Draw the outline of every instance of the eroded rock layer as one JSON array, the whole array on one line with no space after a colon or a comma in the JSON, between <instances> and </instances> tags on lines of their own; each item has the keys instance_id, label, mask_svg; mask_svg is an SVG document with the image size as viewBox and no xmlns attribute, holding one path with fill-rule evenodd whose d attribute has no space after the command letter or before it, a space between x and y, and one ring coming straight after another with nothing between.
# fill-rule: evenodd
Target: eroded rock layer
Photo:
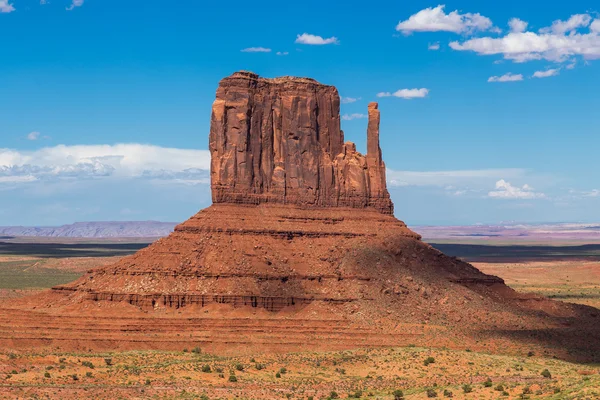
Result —
<instances>
[{"instance_id":1,"label":"eroded rock layer","mask_svg":"<svg viewBox=\"0 0 600 400\"><path fill-rule=\"evenodd\" d=\"M312 79L286 77L267 80L249 72L238 72L220 82L212 111L210 137L212 194L214 203L255 204L268 203L295 204L304 206L370 208L389 214L393 213L393 206L385 185L385 168L379 147L379 113L376 102L369 105L368 151L366 157L357 152L353 143L344 143L344 135L340 126L340 98L335 87L320 84Z\"/></svg>"}]
</instances>

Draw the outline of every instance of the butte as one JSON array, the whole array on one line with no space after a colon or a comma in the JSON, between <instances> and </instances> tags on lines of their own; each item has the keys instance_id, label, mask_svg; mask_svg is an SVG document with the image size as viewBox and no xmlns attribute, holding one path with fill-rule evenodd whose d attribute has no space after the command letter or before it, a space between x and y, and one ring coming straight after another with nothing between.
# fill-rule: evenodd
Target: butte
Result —
<instances>
[{"instance_id":1,"label":"butte","mask_svg":"<svg viewBox=\"0 0 600 400\"><path fill-rule=\"evenodd\" d=\"M340 125L340 99L336 88L311 79L288 77L265 79L248 72L238 72L220 81L212 109L210 136L212 205L178 226L172 234L110 266L92 270L77 281L4 306L0 313L0 347L22 348L41 347L68 349L180 349L198 346L209 351L232 354L268 351L334 350L358 347L415 345L466 348L509 353L531 351L582 360L597 359L600 340L598 310L517 293L497 277L486 275L467 263L445 255L425 243L396 217L386 185L386 172L379 143L380 112L375 102L368 105L367 154L360 154L353 143L345 141Z\"/></svg>"}]
</instances>

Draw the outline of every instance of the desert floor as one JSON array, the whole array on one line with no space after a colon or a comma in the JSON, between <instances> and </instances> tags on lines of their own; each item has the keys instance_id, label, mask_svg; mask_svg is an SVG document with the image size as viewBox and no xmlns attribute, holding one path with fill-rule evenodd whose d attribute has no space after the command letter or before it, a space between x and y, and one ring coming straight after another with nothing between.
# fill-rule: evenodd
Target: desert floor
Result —
<instances>
[{"instance_id":1,"label":"desert floor","mask_svg":"<svg viewBox=\"0 0 600 400\"><path fill-rule=\"evenodd\" d=\"M404 348L372 349L323 353L262 354L238 358L207 354L197 347L174 352L127 352L96 354L50 353L28 352L0 349L0 398L37 399L48 398L74 399L91 398L95 399L144 398L170 399L289 398L299 399L354 398L391 399L402 394L405 399L443 398L494 399L499 398L600 399L600 365L577 364L541 357L535 353L522 357L440 349L429 349L410 346ZM585 246L524 246L484 244L475 246L460 243L439 245L445 252L465 259L487 273L498 275L516 290L541 294L559 300L585 304L600 308L600 252ZM144 243L22 240L10 243L0 243L0 300L27 295L75 279L89 269L108 264L143 247Z\"/></svg>"}]
</instances>

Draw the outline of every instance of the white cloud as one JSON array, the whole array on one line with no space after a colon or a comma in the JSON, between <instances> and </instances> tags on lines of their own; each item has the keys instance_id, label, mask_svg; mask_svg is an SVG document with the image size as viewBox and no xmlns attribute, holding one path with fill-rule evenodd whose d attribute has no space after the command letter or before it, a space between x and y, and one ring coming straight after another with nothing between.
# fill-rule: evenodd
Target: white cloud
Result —
<instances>
[{"instance_id":1,"label":"white cloud","mask_svg":"<svg viewBox=\"0 0 600 400\"><path fill-rule=\"evenodd\" d=\"M9 13L15 11L15 10L14 6L10 3L9 4L9 0L0 0L0 13Z\"/></svg>"},{"instance_id":2,"label":"white cloud","mask_svg":"<svg viewBox=\"0 0 600 400\"><path fill-rule=\"evenodd\" d=\"M405 99L422 98L426 97L429 93L429 90L425 88L418 89L401 89L395 92L381 92L376 95L378 97L396 97Z\"/></svg>"},{"instance_id":3,"label":"white cloud","mask_svg":"<svg viewBox=\"0 0 600 400\"><path fill-rule=\"evenodd\" d=\"M270 48L258 47L249 47L251 48L246 48L241 50L241 52L248 52L255 53L253 52L264 53L268 53L272 51Z\"/></svg>"},{"instance_id":4,"label":"white cloud","mask_svg":"<svg viewBox=\"0 0 600 400\"><path fill-rule=\"evenodd\" d=\"M507 74L500 76L493 76L488 79L488 82L509 82L522 81L523 79L523 75L521 74L517 74L507 73Z\"/></svg>"},{"instance_id":5,"label":"white cloud","mask_svg":"<svg viewBox=\"0 0 600 400\"><path fill-rule=\"evenodd\" d=\"M343 121L344 120L350 121L350 120L367 118L367 115L358 113L354 113L352 114L345 114L341 117Z\"/></svg>"},{"instance_id":6,"label":"white cloud","mask_svg":"<svg viewBox=\"0 0 600 400\"><path fill-rule=\"evenodd\" d=\"M85 0L72 0L71 6L67 7L67 10L72 10L77 7L81 7L83 5L84 1Z\"/></svg>"},{"instance_id":7,"label":"white cloud","mask_svg":"<svg viewBox=\"0 0 600 400\"><path fill-rule=\"evenodd\" d=\"M281 56L286 56L290 53L286 51L284 52L278 51L276 54L276 55Z\"/></svg>"},{"instance_id":8,"label":"white cloud","mask_svg":"<svg viewBox=\"0 0 600 400\"><path fill-rule=\"evenodd\" d=\"M445 188L448 191L457 190L455 191L464 190L465 186L486 188L489 187L490 180L495 181L502 177L519 178L526 174L526 170L513 168L507 169L458 170L438 171L398 171L387 169L386 174L389 186L394 187L417 186L436 186Z\"/></svg>"},{"instance_id":9,"label":"white cloud","mask_svg":"<svg viewBox=\"0 0 600 400\"><path fill-rule=\"evenodd\" d=\"M559 74L560 69L547 69L549 70L541 71L536 71L533 75L534 78L545 78L555 76Z\"/></svg>"},{"instance_id":10,"label":"white cloud","mask_svg":"<svg viewBox=\"0 0 600 400\"><path fill-rule=\"evenodd\" d=\"M578 56L588 59L600 58L600 22L594 21L590 26L591 18L588 14L577 14L565 21L556 21L549 27L541 29L538 33L529 31L513 31L502 37L497 38L489 37L481 37L466 40L462 42L456 41L450 43L451 48L458 51L471 51L481 55L501 55L506 59L516 62L524 62L543 59L554 62L563 62L573 56ZM589 26L589 33L579 31Z\"/></svg>"},{"instance_id":11,"label":"white cloud","mask_svg":"<svg viewBox=\"0 0 600 400\"><path fill-rule=\"evenodd\" d=\"M580 28L587 27L592 20L591 16L587 14L577 14L571 16L567 21L557 20L552 23L551 27L543 28L539 31L542 33L548 33L552 32L559 35L572 32Z\"/></svg>"},{"instance_id":12,"label":"white cloud","mask_svg":"<svg viewBox=\"0 0 600 400\"><path fill-rule=\"evenodd\" d=\"M428 50L432 50L435 51L440 49L440 43L438 42L434 42L436 43L430 43L428 46Z\"/></svg>"},{"instance_id":13,"label":"white cloud","mask_svg":"<svg viewBox=\"0 0 600 400\"><path fill-rule=\"evenodd\" d=\"M509 22L508 24L510 28L511 32L519 33L522 32L526 31L528 24L527 22L522 20L518 18L512 18Z\"/></svg>"},{"instance_id":14,"label":"white cloud","mask_svg":"<svg viewBox=\"0 0 600 400\"><path fill-rule=\"evenodd\" d=\"M48 0L40 0L40 5L44 5L48 4Z\"/></svg>"},{"instance_id":15,"label":"white cloud","mask_svg":"<svg viewBox=\"0 0 600 400\"><path fill-rule=\"evenodd\" d=\"M488 192L488 197L494 198L507 199L529 199L544 198L546 194L535 192L533 188L526 184L520 188L512 185L508 182L503 179L498 180L495 186L496 190Z\"/></svg>"},{"instance_id":16,"label":"white cloud","mask_svg":"<svg viewBox=\"0 0 600 400\"><path fill-rule=\"evenodd\" d=\"M339 44L339 40L336 37L324 38L320 36L304 33L301 35L297 35L295 43L299 44L316 45Z\"/></svg>"},{"instance_id":17,"label":"white cloud","mask_svg":"<svg viewBox=\"0 0 600 400\"><path fill-rule=\"evenodd\" d=\"M40 137L40 132L34 131L32 132L31 132L27 135L27 139L31 141L34 141L39 139Z\"/></svg>"},{"instance_id":18,"label":"white cloud","mask_svg":"<svg viewBox=\"0 0 600 400\"><path fill-rule=\"evenodd\" d=\"M395 29L407 35L414 32L431 32L444 31L458 33L471 33L477 31L484 31L492 28L492 21L488 18L477 13L472 13L460 14L457 10L446 14L444 10L445 5L438 5L437 7L424 9L409 17L409 19L398 23Z\"/></svg>"},{"instance_id":19,"label":"white cloud","mask_svg":"<svg viewBox=\"0 0 600 400\"><path fill-rule=\"evenodd\" d=\"M343 97L342 95L341 99L341 103L346 104L354 103L355 102L361 100L361 98L360 97L356 98L350 97Z\"/></svg>"},{"instance_id":20,"label":"white cloud","mask_svg":"<svg viewBox=\"0 0 600 400\"><path fill-rule=\"evenodd\" d=\"M202 183L207 182L210 165L210 154L208 150L194 150L170 148L140 144L118 144L114 145L91 145L69 146L61 145L33 151L20 151L0 148L0 176L4 182L29 182L36 180L105 178L109 177L126 179L139 178L174 181L188 184L192 181Z\"/></svg>"}]
</instances>

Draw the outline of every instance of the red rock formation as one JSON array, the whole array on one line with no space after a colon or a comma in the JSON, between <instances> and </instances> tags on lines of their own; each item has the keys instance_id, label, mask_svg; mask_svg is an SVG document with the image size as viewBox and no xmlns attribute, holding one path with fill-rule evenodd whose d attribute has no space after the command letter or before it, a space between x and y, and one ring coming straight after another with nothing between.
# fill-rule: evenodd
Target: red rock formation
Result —
<instances>
[{"instance_id":1,"label":"red rock formation","mask_svg":"<svg viewBox=\"0 0 600 400\"><path fill-rule=\"evenodd\" d=\"M368 153L366 157L357 152L353 143L344 143L344 136L340 126L340 99L335 87L320 84L312 79L286 77L267 80L249 72L239 72L222 80L217 91L217 98L213 105L210 136L212 194L214 203L254 204L269 203L292 204L304 206L333 207L374 208L383 213L393 214L393 206L385 185L385 170L379 146L379 113L376 102L369 105Z\"/></svg>"},{"instance_id":2,"label":"red rock formation","mask_svg":"<svg viewBox=\"0 0 600 400\"><path fill-rule=\"evenodd\" d=\"M476 348L485 343L485 350L505 347L505 336L522 337L526 351L532 350L531 332L540 332L540 342L551 349L550 333L555 343L600 343L600 326L594 310L514 292L497 277L486 275L467 263L447 256L427 245L401 221L395 218L385 183L385 168L379 146L379 111L375 102L369 105L367 156L358 153L353 143L344 143L339 123L339 99L336 89L309 79L285 78L266 80L249 73L237 73L221 81L213 109L211 133L213 204L177 227L173 233L146 248L111 265L93 270L78 280L35 297L19 299L13 310L0 309L0 348L58 346L62 349L179 349L192 345L219 352L320 349L417 344Z\"/></svg>"}]
</instances>

